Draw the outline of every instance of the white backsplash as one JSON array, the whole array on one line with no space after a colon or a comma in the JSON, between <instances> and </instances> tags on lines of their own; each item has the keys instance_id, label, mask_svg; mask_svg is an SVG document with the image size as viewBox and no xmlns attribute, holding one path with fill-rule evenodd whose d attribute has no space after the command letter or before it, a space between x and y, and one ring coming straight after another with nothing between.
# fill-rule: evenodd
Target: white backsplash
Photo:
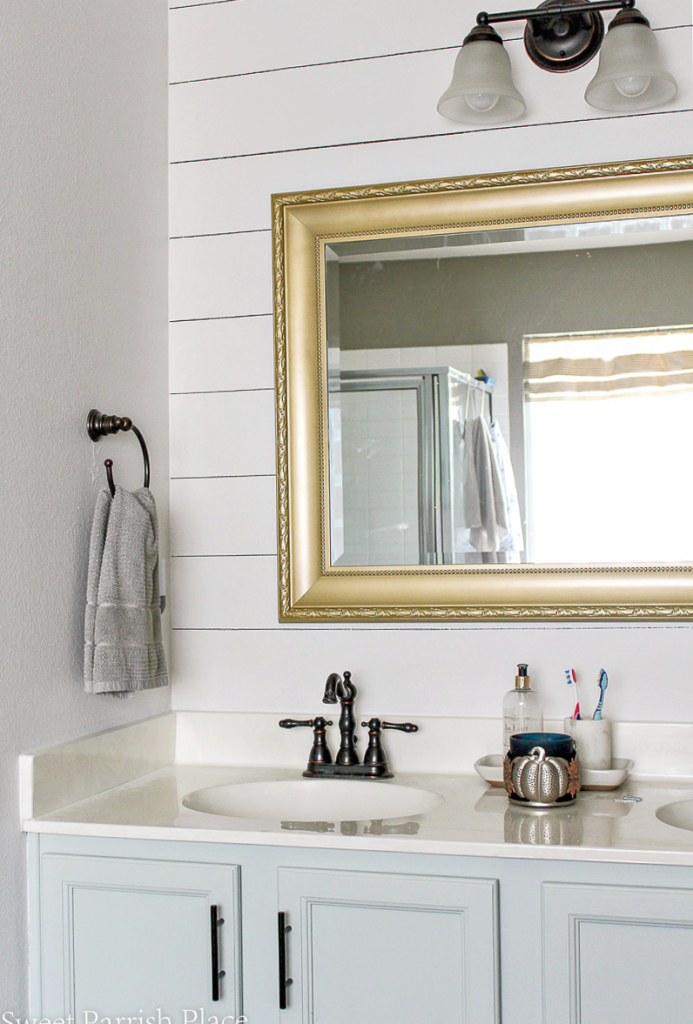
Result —
<instances>
[{"instance_id":1,"label":"white backsplash","mask_svg":"<svg viewBox=\"0 0 693 1024\"><path fill-rule=\"evenodd\" d=\"M173 712L153 719L20 756L21 816L24 821L128 783L170 765L263 767L273 769L292 769L299 773L305 768L313 736L308 728L285 730L278 727L280 715L259 713ZM502 730L501 718L416 717L420 732L408 735L394 731L384 734L384 744L394 773L474 775L474 762L485 755L500 753ZM613 723L613 756L634 761L632 775L649 778L693 779L693 725L672 723ZM340 741L336 723L328 731L328 742L334 754ZM546 730L562 731L561 721L545 721ZM359 730L361 756L366 746L366 730ZM359 711L358 721L368 719L370 712Z\"/></svg>"}]
</instances>

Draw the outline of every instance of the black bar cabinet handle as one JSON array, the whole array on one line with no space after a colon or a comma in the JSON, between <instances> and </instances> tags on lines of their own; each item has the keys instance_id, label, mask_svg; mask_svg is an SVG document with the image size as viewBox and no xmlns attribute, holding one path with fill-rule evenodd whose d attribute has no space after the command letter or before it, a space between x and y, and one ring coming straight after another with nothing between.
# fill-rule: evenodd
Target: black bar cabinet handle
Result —
<instances>
[{"instance_id":1,"label":"black bar cabinet handle","mask_svg":"<svg viewBox=\"0 0 693 1024\"><path fill-rule=\"evenodd\" d=\"M278 912L278 954L279 976L279 1009L287 1009L287 988L293 983L293 979L286 977L286 948L285 941L286 933L291 931L291 926L286 924L286 916L284 912Z\"/></svg>"},{"instance_id":2,"label":"black bar cabinet handle","mask_svg":"<svg viewBox=\"0 0 693 1024\"><path fill-rule=\"evenodd\" d=\"M219 917L218 912L219 909L217 905L210 905L211 940L212 980L212 1001L219 1001L220 997L220 987L219 983L221 978L225 977L225 971L219 969L219 952L218 929L224 922L223 918Z\"/></svg>"}]
</instances>

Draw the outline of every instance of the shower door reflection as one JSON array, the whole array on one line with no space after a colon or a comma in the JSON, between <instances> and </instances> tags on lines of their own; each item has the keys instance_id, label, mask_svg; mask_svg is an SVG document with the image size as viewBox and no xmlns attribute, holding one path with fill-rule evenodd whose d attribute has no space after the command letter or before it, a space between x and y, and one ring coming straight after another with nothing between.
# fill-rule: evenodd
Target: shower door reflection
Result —
<instances>
[{"instance_id":1,"label":"shower door reflection","mask_svg":"<svg viewBox=\"0 0 693 1024\"><path fill-rule=\"evenodd\" d=\"M483 397L490 389L449 366L419 369L344 371L330 385L330 473L331 565L399 565L452 564L458 560L455 555L456 521L459 517L460 469L459 455L464 418L473 402L478 414L483 412Z\"/></svg>"}]
</instances>

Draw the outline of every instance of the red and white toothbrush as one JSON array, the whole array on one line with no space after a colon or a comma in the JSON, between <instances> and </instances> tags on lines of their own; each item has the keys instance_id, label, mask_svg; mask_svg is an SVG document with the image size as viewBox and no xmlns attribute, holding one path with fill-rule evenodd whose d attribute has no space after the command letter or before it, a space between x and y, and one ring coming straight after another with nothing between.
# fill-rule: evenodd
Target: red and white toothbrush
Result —
<instances>
[{"instance_id":1,"label":"red and white toothbrush","mask_svg":"<svg viewBox=\"0 0 693 1024\"><path fill-rule=\"evenodd\" d=\"M565 670L566 680L569 685L572 683L575 687L576 701L575 708L572 717L575 721L581 719L579 695L575 670L571 669L569 670Z\"/></svg>"}]
</instances>

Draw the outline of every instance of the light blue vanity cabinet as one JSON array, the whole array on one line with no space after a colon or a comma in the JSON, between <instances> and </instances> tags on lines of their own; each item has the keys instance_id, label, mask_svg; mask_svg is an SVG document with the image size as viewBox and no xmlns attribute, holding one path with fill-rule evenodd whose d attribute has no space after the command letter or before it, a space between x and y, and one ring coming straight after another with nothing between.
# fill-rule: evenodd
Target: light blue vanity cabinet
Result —
<instances>
[{"instance_id":1,"label":"light blue vanity cabinet","mask_svg":"<svg viewBox=\"0 0 693 1024\"><path fill-rule=\"evenodd\" d=\"M648 1024L678 1024L689 1019L693 996L693 868L555 860L511 856L472 857L200 842L124 840L44 835L31 837L31 871L33 1016L54 1018L77 1012L78 1024L97 1023L78 1015L87 1009L109 1017L145 1014L172 1006L171 1024L208 1024L212 1014L230 1024L242 1013L250 1024L351 1024L373 1020L387 1024ZM225 922L219 930L220 1001L212 1000L209 906L217 905ZM280 986L279 949L284 946L286 987ZM286 1008L278 1007L284 990Z\"/></svg>"},{"instance_id":2,"label":"light blue vanity cabinet","mask_svg":"<svg viewBox=\"0 0 693 1024\"><path fill-rule=\"evenodd\" d=\"M279 905L284 908L286 924L287 971L295 982L288 988L284 1024L305 1024L324 1021L328 1024L353 1024L354 1020L417 1024L429 1020L441 1024L494 1024L498 1019L498 941L497 884L495 880L418 874L279 868Z\"/></svg>"},{"instance_id":3,"label":"light blue vanity cabinet","mask_svg":"<svg viewBox=\"0 0 693 1024\"><path fill-rule=\"evenodd\" d=\"M116 843L106 840L94 842L70 839L42 852L38 867L40 928L39 945L31 962L40 991L40 1017L53 1019L71 1016L82 1024L106 1017L165 1014L179 1021L179 1007L203 1008L209 1013L237 1016L241 1012L240 961L239 867L231 863L201 863L195 860L195 847L178 851L178 862L162 856L161 845L144 842ZM212 1000L212 978L215 958L226 975L219 981L219 1001ZM214 928L213 915L224 920ZM218 934L213 954L213 930Z\"/></svg>"},{"instance_id":4,"label":"light blue vanity cabinet","mask_svg":"<svg viewBox=\"0 0 693 1024\"><path fill-rule=\"evenodd\" d=\"M495 877L475 877L462 859L423 856L239 845L102 839L44 835L31 838L31 881L34 924L32 941L33 1015L52 1018L76 1014L78 1024L97 1024L83 1010L98 1011L99 1017L157 1015L159 1007L177 1024L204 1024L200 1012L233 1019L242 1012L251 1024L352 1024L356 1020L419 1024L428 1018L439 1024L499 1024L498 887ZM220 982L221 1001L212 1001L209 907L216 903L221 915L219 967L227 972ZM280 1009L279 914L289 927L283 934L286 956L285 1009Z\"/></svg>"},{"instance_id":5,"label":"light blue vanity cabinet","mask_svg":"<svg viewBox=\"0 0 693 1024\"><path fill-rule=\"evenodd\" d=\"M693 889L665 885L630 885L628 880L653 874L649 870L624 867L622 885L605 885L545 882L542 887L546 1021L555 1024L573 1022L577 1024L677 1024L692 1019L693 992ZM664 870L663 882L676 880L676 871ZM690 869L683 869L685 881L691 886Z\"/></svg>"}]
</instances>

